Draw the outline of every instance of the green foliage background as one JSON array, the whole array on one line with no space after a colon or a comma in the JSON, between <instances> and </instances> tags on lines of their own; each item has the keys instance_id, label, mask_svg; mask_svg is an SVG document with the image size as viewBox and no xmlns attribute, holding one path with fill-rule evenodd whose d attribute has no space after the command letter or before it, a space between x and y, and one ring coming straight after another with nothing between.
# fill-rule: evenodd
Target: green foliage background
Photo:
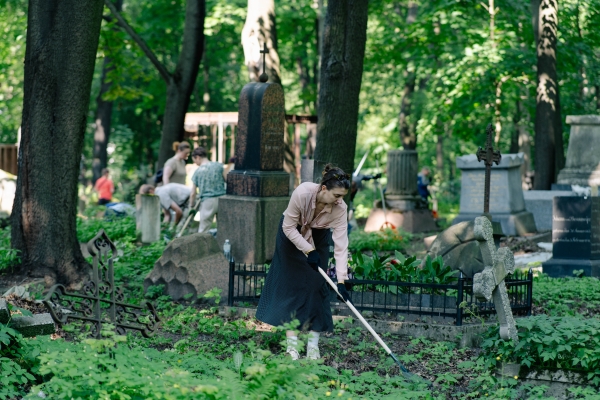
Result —
<instances>
[{"instance_id":1,"label":"green foliage background","mask_svg":"<svg viewBox=\"0 0 600 400\"><path fill-rule=\"evenodd\" d=\"M489 12L476 0L437 0L418 3L418 13L413 23L407 22L408 0L372 0L369 6L368 34L361 94L357 161L369 149L372 155L365 166L365 172L375 170L375 157L384 163L386 150L399 147L398 118L403 87L409 74L415 74L417 81L409 123L416 128L421 165L436 166L436 144L440 135L443 139L442 164L436 174L443 192L457 193L452 183L456 177L454 157L473 151L484 141L484 127L493 120L496 101L500 102L501 150L508 153L515 128L516 102L520 100L526 111L522 117L528 129L532 133L535 107L536 58L529 3L509 0L496 1L494 40L490 34ZM109 55L113 69L108 76L114 85L104 99L115 101L111 139L111 164L118 180L137 182L151 173L157 156L166 86L155 69L128 36L104 20L90 107L89 128L84 152L85 164L90 172L94 110L104 58ZM248 80L240 38L248 2L241 0L207 0L206 48L189 111L236 111L239 91ZM559 44L557 56L562 115L597 113L598 104L600 33L592 24L600 18L600 0L563 0L559 6ZM317 3L292 0L276 0L278 48L288 113L315 113L318 74ZM0 0L0 102L0 142L15 143L20 122L27 2L23 0ZM125 0L122 13L169 69L173 70L180 51L185 0L158 1ZM304 86L300 83L299 68L303 68L309 79ZM565 144L568 138L569 127L565 125Z\"/></svg>"}]
</instances>

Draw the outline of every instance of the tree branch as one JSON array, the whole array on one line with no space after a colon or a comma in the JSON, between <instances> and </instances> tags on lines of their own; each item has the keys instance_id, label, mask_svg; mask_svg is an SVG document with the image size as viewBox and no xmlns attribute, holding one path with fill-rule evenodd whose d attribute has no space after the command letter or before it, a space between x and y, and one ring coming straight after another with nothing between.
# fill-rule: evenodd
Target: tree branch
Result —
<instances>
[{"instance_id":1,"label":"tree branch","mask_svg":"<svg viewBox=\"0 0 600 400\"><path fill-rule=\"evenodd\" d=\"M163 79L167 84L171 79L171 75L167 69L159 60L143 39L140 37L119 12L111 0L104 0L105 5L109 8L111 12L118 21L118 25L124 29L127 33L138 45L144 53L156 68Z\"/></svg>"}]
</instances>

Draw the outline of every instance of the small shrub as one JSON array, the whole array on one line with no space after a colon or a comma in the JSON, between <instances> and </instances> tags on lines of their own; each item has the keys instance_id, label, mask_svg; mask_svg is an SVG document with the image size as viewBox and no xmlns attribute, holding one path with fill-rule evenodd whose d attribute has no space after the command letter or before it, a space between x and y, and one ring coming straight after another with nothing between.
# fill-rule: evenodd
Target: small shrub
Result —
<instances>
[{"instance_id":1,"label":"small shrub","mask_svg":"<svg viewBox=\"0 0 600 400\"><path fill-rule=\"evenodd\" d=\"M390 229L385 229L387 230L372 232L366 232L358 230L352 231L349 237L349 249L354 252L357 252L365 250L378 251L398 251L404 248L410 238L410 234L396 230Z\"/></svg>"},{"instance_id":2,"label":"small shrub","mask_svg":"<svg viewBox=\"0 0 600 400\"><path fill-rule=\"evenodd\" d=\"M600 315L600 279L590 277L572 278L550 278L545 275L541 275L534 280L533 301L534 305L542 308L544 312L552 316L558 316L575 315L580 314L586 316L595 316Z\"/></svg>"},{"instance_id":3,"label":"small shrub","mask_svg":"<svg viewBox=\"0 0 600 400\"><path fill-rule=\"evenodd\" d=\"M500 339L498 327L491 327L484 335L482 356L491 367L498 361L519 363L529 368L542 369L563 369L586 373L590 384L600 385L600 334L600 320L595 318L587 319L579 317L551 317L544 315L541 315L517 320L519 339L519 344L515 346L512 342Z\"/></svg>"},{"instance_id":4,"label":"small shrub","mask_svg":"<svg viewBox=\"0 0 600 400\"><path fill-rule=\"evenodd\" d=\"M34 383L36 379L31 370L36 369L37 365L35 358L38 353L25 342L21 334L5 325L0 324L0 399L7 399L16 398L22 394L24 388L28 385Z\"/></svg>"}]
</instances>

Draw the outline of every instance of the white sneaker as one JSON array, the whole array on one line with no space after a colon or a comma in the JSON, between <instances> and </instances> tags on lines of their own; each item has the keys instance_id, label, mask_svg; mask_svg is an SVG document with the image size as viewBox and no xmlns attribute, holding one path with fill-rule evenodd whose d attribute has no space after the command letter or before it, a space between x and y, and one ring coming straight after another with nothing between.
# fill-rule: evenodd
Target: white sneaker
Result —
<instances>
[{"instance_id":1,"label":"white sneaker","mask_svg":"<svg viewBox=\"0 0 600 400\"><path fill-rule=\"evenodd\" d=\"M320 358L320 354L318 346L311 346L310 344L308 345L307 346L307 358L313 360L321 359Z\"/></svg>"},{"instance_id":2,"label":"white sneaker","mask_svg":"<svg viewBox=\"0 0 600 400\"><path fill-rule=\"evenodd\" d=\"M291 358L293 360L297 360L301 357L300 356L298 352L297 349L291 346L288 346L286 352Z\"/></svg>"}]
</instances>

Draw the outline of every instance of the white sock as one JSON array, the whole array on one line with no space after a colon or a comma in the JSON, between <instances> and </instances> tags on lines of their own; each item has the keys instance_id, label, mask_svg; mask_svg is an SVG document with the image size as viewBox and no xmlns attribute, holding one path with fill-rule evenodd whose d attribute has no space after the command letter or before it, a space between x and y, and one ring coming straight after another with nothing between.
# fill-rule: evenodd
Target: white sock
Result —
<instances>
[{"instance_id":1,"label":"white sock","mask_svg":"<svg viewBox=\"0 0 600 400\"><path fill-rule=\"evenodd\" d=\"M287 336L287 342L288 348L293 347L291 348L297 349L298 345L298 337L296 336Z\"/></svg>"},{"instance_id":2,"label":"white sock","mask_svg":"<svg viewBox=\"0 0 600 400\"><path fill-rule=\"evenodd\" d=\"M310 333L309 331L308 344L309 346L314 347L318 347L319 337L320 336L319 332L315 332L311 331Z\"/></svg>"}]
</instances>

